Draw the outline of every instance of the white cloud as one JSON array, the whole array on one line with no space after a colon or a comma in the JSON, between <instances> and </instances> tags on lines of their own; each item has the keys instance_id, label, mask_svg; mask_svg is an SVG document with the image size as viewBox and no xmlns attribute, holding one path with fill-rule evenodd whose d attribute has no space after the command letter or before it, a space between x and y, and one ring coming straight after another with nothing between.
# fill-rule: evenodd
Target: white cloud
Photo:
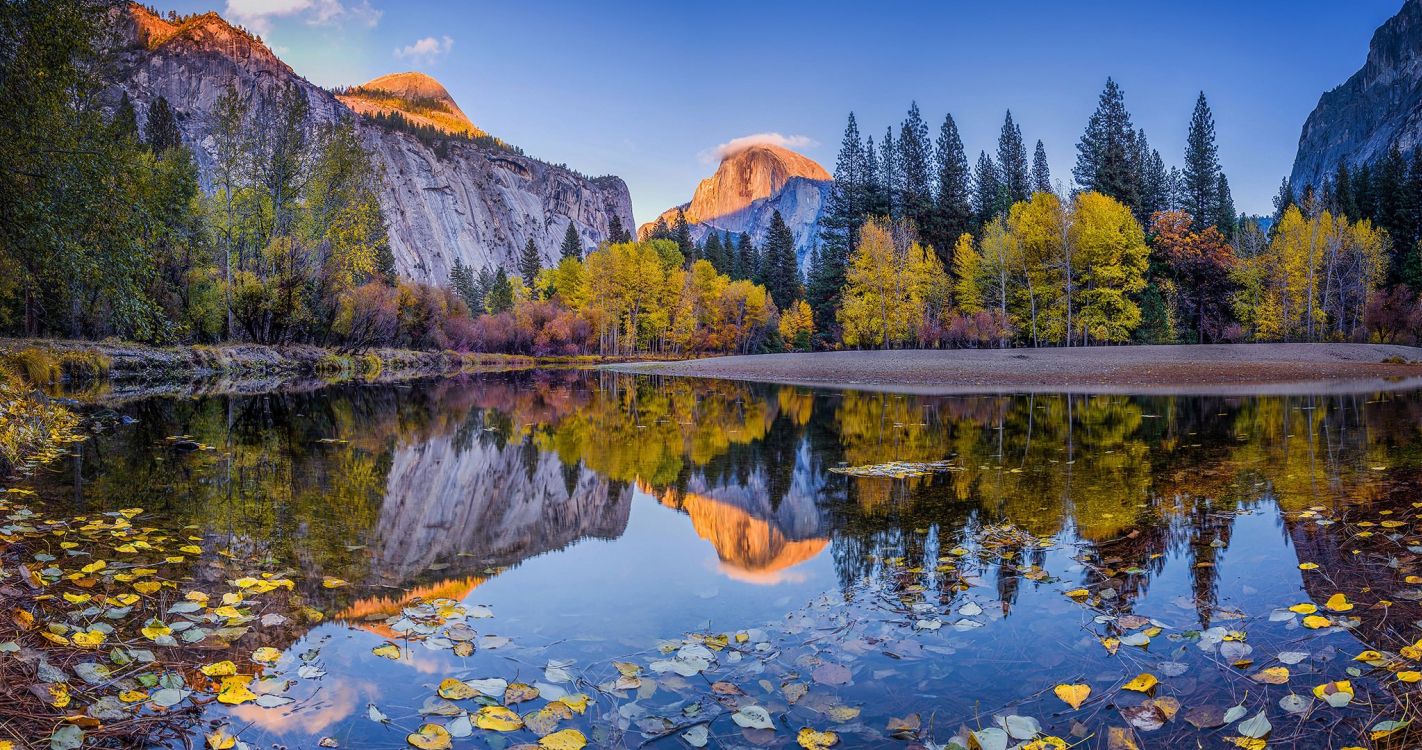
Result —
<instances>
[{"instance_id":1,"label":"white cloud","mask_svg":"<svg viewBox=\"0 0 1422 750\"><path fill-rule=\"evenodd\" d=\"M809 148L818 145L816 141L804 135L786 135L776 132L766 132L737 137L704 152L700 155L702 160L709 163L718 162L756 145L773 145L791 149Z\"/></svg>"},{"instance_id":2,"label":"white cloud","mask_svg":"<svg viewBox=\"0 0 1422 750\"><path fill-rule=\"evenodd\" d=\"M448 35L438 38L431 36L423 38L409 45L394 50L395 57L403 60L407 59L419 64L432 64L452 50L454 40Z\"/></svg>"},{"instance_id":3,"label":"white cloud","mask_svg":"<svg viewBox=\"0 0 1422 750\"><path fill-rule=\"evenodd\" d=\"M348 0L227 0L225 15L230 19L264 36L270 34L275 20L286 18L299 19L312 26L328 26L350 22L369 27L375 26L383 13L371 6L369 0L361 0L358 4L347 5Z\"/></svg>"}]
</instances>

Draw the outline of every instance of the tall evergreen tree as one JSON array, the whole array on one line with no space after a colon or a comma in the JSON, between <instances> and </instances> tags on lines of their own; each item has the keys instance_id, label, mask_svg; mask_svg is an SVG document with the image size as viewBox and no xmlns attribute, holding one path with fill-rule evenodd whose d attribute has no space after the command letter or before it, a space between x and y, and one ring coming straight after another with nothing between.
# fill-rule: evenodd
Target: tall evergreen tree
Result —
<instances>
[{"instance_id":1,"label":"tall evergreen tree","mask_svg":"<svg viewBox=\"0 0 1422 750\"><path fill-rule=\"evenodd\" d=\"M728 272L727 264L719 232L710 231L702 248L702 256L719 272L724 274Z\"/></svg>"},{"instance_id":2,"label":"tall evergreen tree","mask_svg":"<svg viewBox=\"0 0 1422 750\"><path fill-rule=\"evenodd\" d=\"M1050 170L1043 141L1039 139L1036 144L1032 167L1032 192L1048 193L1053 192Z\"/></svg>"},{"instance_id":3,"label":"tall evergreen tree","mask_svg":"<svg viewBox=\"0 0 1422 750\"><path fill-rule=\"evenodd\" d=\"M629 231L625 228L618 215L614 213L609 223L609 231L608 242L611 244L622 244L631 241L631 236Z\"/></svg>"},{"instance_id":4,"label":"tall evergreen tree","mask_svg":"<svg viewBox=\"0 0 1422 750\"><path fill-rule=\"evenodd\" d=\"M742 231L737 239L737 243L739 262L742 278L753 281L761 279L759 253L748 234Z\"/></svg>"},{"instance_id":5,"label":"tall evergreen tree","mask_svg":"<svg viewBox=\"0 0 1422 750\"><path fill-rule=\"evenodd\" d=\"M890 208L890 200L884 180L884 172L880 164L879 150L875 146L874 138L870 136L866 140L863 153L865 166L861 193L863 201L862 216L881 216L888 215Z\"/></svg>"},{"instance_id":6,"label":"tall evergreen tree","mask_svg":"<svg viewBox=\"0 0 1422 750\"><path fill-rule=\"evenodd\" d=\"M802 297L802 293L793 234L785 223L780 213L777 209L773 214L771 223L767 236L763 262L764 268L763 276L766 289L779 309L786 310L791 303Z\"/></svg>"},{"instance_id":7,"label":"tall evergreen tree","mask_svg":"<svg viewBox=\"0 0 1422 750\"><path fill-rule=\"evenodd\" d=\"M835 319L835 310L839 307L844 281L844 271L842 265L837 272L826 264L822 246L812 247L808 260L805 289L805 296L813 314L817 338L823 341L832 341L836 339L835 330L837 323Z\"/></svg>"},{"instance_id":8,"label":"tall evergreen tree","mask_svg":"<svg viewBox=\"0 0 1422 750\"><path fill-rule=\"evenodd\" d=\"M844 133L826 206L820 222L820 243L814 254L811 269L816 286L814 295L807 290L807 298L815 317L817 330L822 332L830 330L828 323L834 320L834 312L839 305L845 266L851 248L869 209L868 164L855 117L851 111Z\"/></svg>"},{"instance_id":9,"label":"tall evergreen tree","mask_svg":"<svg viewBox=\"0 0 1422 750\"><path fill-rule=\"evenodd\" d=\"M116 141L127 142L139 142L139 131L136 113L128 93L125 91L113 114L110 127Z\"/></svg>"},{"instance_id":10,"label":"tall evergreen tree","mask_svg":"<svg viewBox=\"0 0 1422 750\"><path fill-rule=\"evenodd\" d=\"M659 216L647 233L647 239L651 240L664 239L672 239L671 230L666 221L664 216Z\"/></svg>"},{"instance_id":11,"label":"tall evergreen tree","mask_svg":"<svg viewBox=\"0 0 1422 750\"><path fill-rule=\"evenodd\" d=\"M500 266L494 273L492 280L488 284L487 291L484 295L485 308L488 313L497 315L512 310L514 302L512 285L507 272Z\"/></svg>"},{"instance_id":12,"label":"tall evergreen tree","mask_svg":"<svg viewBox=\"0 0 1422 750\"><path fill-rule=\"evenodd\" d=\"M1372 220L1376 225L1376 202L1373 190L1373 177L1370 165L1364 163L1358 167L1353 176L1353 188L1351 192L1352 198L1357 211L1357 218L1364 218Z\"/></svg>"},{"instance_id":13,"label":"tall evergreen tree","mask_svg":"<svg viewBox=\"0 0 1422 750\"><path fill-rule=\"evenodd\" d=\"M1014 121L1009 110L1006 114L999 138L997 164L1001 190L1005 190L1008 206L1029 199L1031 192L1031 179L1029 163L1021 131Z\"/></svg>"},{"instance_id":14,"label":"tall evergreen tree","mask_svg":"<svg viewBox=\"0 0 1422 750\"><path fill-rule=\"evenodd\" d=\"M532 288L539 272L542 268L542 261L538 250L531 236L527 241L521 253L518 265L520 275L527 287Z\"/></svg>"},{"instance_id":15,"label":"tall evergreen tree","mask_svg":"<svg viewBox=\"0 0 1422 750\"><path fill-rule=\"evenodd\" d=\"M560 248L560 254L562 258L582 259L583 249L582 242L575 225L570 221L565 231L565 235Z\"/></svg>"},{"instance_id":16,"label":"tall evergreen tree","mask_svg":"<svg viewBox=\"0 0 1422 750\"><path fill-rule=\"evenodd\" d=\"M921 232L929 225L933 206L931 166L932 156L932 145L927 125L923 120L915 101L911 106L901 127L898 142L898 165L901 175L900 198L903 216L915 224Z\"/></svg>"},{"instance_id":17,"label":"tall evergreen tree","mask_svg":"<svg viewBox=\"0 0 1422 750\"><path fill-rule=\"evenodd\" d=\"M893 134L893 129L889 126L880 145L879 171L881 191L887 215L896 218L902 217L902 173L897 146Z\"/></svg>"},{"instance_id":18,"label":"tall evergreen tree","mask_svg":"<svg viewBox=\"0 0 1422 750\"><path fill-rule=\"evenodd\" d=\"M1235 231L1238 218L1227 178L1221 171L1218 177L1215 199L1216 201L1213 213L1213 225L1226 237L1232 237Z\"/></svg>"},{"instance_id":19,"label":"tall evergreen tree","mask_svg":"<svg viewBox=\"0 0 1422 750\"><path fill-rule=\"evenodd\" d=\"M1362 218L1356 202L1353 197L1354 182L1347 165L1346 160L1340 160L1331 184L1331 194L1332 198L1330 208L1334 214L1346 216L1350 219L1355 220Z\"/></svg>"},{"instance_id":20,"label":"tall evergreen tree","mask_svg":"<svg viewBox=\"0 0 1422 750\"><path fill-rule=\"evenodd\" d=\"M1077 164L1073 171L1074 180L1082 190L1100 192L1138 211L1138 194L1135 136L1129 113L1125 106L1123 92L1113 79L1109 78L1099 99L1097 109L1090 118L1086 129L1078 146Z\"/></svg>"},{"instance_id":21,"label":"tall evergreen tree","mask_svg":"<svg viewBox=\"0 0 1422 750\"><path fill-rule=\"evenodd\" d=\"M1412 248L1407 245L1404 238L1407 201L1404 196L1407 180L1408 164L1395 141L1386 155L1375 168L1373 191L1375 203L1375 222L1387 231L1392 241L1390 250L1389 283L1399 283L1405 261Z\"/></svg>"},{"instance_id":22,"label":"tall evergreen tree","mask_svg":"<svg viewBox=\"0 0 1422 750\"><path fill-rule=\"evenodd\" d=\"M145 134L146 142L155 153L160 153L182 145L181 136L175 115L166 99L160 96L153 103L150 107L146 121Z\"/></svg>"},{"instance_id":23,"label":"tall evergreen tree","mask_svg":"<svg viewBox=\"0 0 1422 750\"><path fill-rule=\"evenodd\" d=\"M1274 212L1272 219L1272 226L1277 227L1285 212L1292 206L1296 204L1296 196L1293 187L1289 178L1284 178L1281 182L1279 189L1272 201Z\"/></svg>"},{"instance_id":24,"label":"tall evergreen tree","mask_svg":"<svg viewBox=\"0 0 1422 750\"><path fill-rule=\"evenodd\" d=\"M671 229L670 239L676 242L688 267L695 261L697 255L695 245L683 210L679 208L673 225Z\"/></svg>"},{"instance_id":25,"label":"tall evergreen tree","mask_svg":"<svg viewBox=\"0 0 1422 750\"><path fill-rule=\"evenodd\" d=\"M986 151L981 151L974 176L974 209L977 215L977 225L981 227L987 224L1000 213L1001 209L999 197L1003 192L997 167Z\"/></svg>"},{"instance_id":26,"label":"tall evergreen tree","mask_svg":"<svg viewBox=\"0 0 1422 750\"><path fill-rule=\"evenodd\" d=\"M461 259L456 258L450 277L451 287L464 302L475 317L484 311L483 291L479 289L473 269L463 263Z\"/></svg>"},{"instance_id":27,"label":"tall evergreen tree","mask_svg":"<svg viewBox=\"0 0 1422 750\"><path fill-rule=\"evenodd\" d=\"M952 254L957 238L973 229L972 190L972 175L956 124L951 115L946 115L935 146L935 164L937 183L934 220L930 222L927 238L933 245L945 268L951 267Z\"/></svg>"},{"instance_id":28,"label":"tall evergreen tree","mask_svg":"<svg viewBox=\"0 0 1422 750\"><path fill-rule=\"evenodd\" d=\"M1140 166L1138 181L1138 205L1135 213L1137 220L1147 227L1155 213L1169 209L1171 204L1169 173L1159 152L1151 148L1145 132L1142 128L1136 133L1137 162Z\"/></svg>"},{"instance_id":29,"label":"tall evergreen tree","mask_svg":"<svg viewBox=\"0 0 1422 750\"><path fill-rule=\"evenodd\" d=\"M1202 91L1197 100L1190 124L1182 174L1184 182L1184 208L1194 219L1193 231L1199 231L1215 222L1217 212L1220 169L1215 138L1215 123L1205 96Z\"/></svg>"}]
</instances>

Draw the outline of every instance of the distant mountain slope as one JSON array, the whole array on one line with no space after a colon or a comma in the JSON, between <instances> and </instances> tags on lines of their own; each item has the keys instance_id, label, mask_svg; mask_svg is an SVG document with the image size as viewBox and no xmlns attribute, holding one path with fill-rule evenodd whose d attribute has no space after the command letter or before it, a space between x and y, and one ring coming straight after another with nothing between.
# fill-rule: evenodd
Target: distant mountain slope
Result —
<instances>
[{"instance_id":1,"label":"distant mountain slope","mask_svg":"<svg viewBox=\"0 0 1422 750\"><path fill-rule=\"evenodd\" d=\"M358 114L365 115L399 113L413 124L430 126L447 133L474 136L489 135L476 126L459 107L447 90L434 78L420 72L405 72L385 75L338 93L337 99Z\"/></svg>"},{"instance_id":2,"label":"distant mountain slope","mask_svg":"<svg viewBox=\"0 0 1422 750\"><path fill-rule=\"evenodd\" d=\"M1396 142L1405 153L1422 144L1422 0L1406 0L1398 14L1379 27L1373 36L1365 65L1342 85L1324 94L1304 125L1291 176L1292 183L1298 190L1307 185L1320 186L1335 173L1340 162L1346 162L1350 168L1378 160Z\"/></svg>"},{"instance_id":3,"label":"distant mountain slope","mask_svg":"<svg viewBox=\"0 0 1422 750\"><path fill-rule=\"evenodd\" d=\"M802 262L818 238L818 223L833 178L821 165L802 155L775 145L757 144L726 155L714 174L699 183L690 202L663 212L659 218L673 225L678 210L683 211L696 241L701 242L710 231L747 232L757 244L764 243L774 212L778 210L796 238L796 246ZM651 231L655 221L642 226L638 231L644 236Z\"/></svg>"},{"instance_id":4,"label":"distant mountain slope","mask_svg":"<svg viewBox=\"0 0 1422 750\"><path fill-rule=\"evenodd\" d=\"M399 274L415 280L445 284L456 259L475 267L501 265L512 270L525 243L531 238L549 264L555 259L568 224L574 224L587 248L608 239L612 217L632 227L631 199L624 181L616 177L593 178L528 157L494 143L453 138L431 145L410 134L360 121L360 137L386 173L381 201ZM357 117L354 110L335 95L306 81L256 38L211 13L172 23L133 3L121 25L125 35L110 77L114 84L106 96L115 104L123 91L129 94L142 122L151 103L162 95L176 111L184 142L195 151L203 185L211 188L214 104L229 85L235 85L257 111L272 104L288 85L296 85L310 106L306 126L313 135L320 125ZM439 102L439 117L430 119L448 132L479 132L438 82L421 74L399 74L380 79L396 101L388 105L417 112Z\"/></svg>"}]
</instances>

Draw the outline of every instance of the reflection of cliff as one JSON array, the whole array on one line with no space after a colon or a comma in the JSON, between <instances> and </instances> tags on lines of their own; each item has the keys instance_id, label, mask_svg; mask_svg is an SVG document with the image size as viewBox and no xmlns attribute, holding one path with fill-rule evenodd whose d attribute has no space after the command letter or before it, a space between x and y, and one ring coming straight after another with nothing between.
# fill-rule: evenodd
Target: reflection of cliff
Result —
<instances>
[{"instance_id":1,"label":"reflection of cliff","mask_svg":"<svg viewBox=\"0 0 1422 750\"><path fill-rule=\"evenodd\" d=\"M808 446L802 445L796 452L788 490L777 502L769 488L773 481L767 468L759 468L746 475L743 481L713 482L702 473L692 475L681 489L659 493L663 505L681 510L689 516L697 535L713 544L727 576L755 583L776 583L791 579L790 569L816 556L828 545L830 532L828 519L816 503L824 484L823 476L810 470Z\"/></svg>"},{"instance_id":2,"label":"reflection of cliff","mask_svg":"<svg viewBox=\"0 0 1422 750\"><path fill-rule=\"evenodd\" d=\"M624 532L628 519L630 495L590 471L578 469L567 479L556 457L525 444L500 446L495 440L474 440L462 449L456 437L444 436L395 447L372 550L372 571L392 582L408 581L442 560L462 570L515 564L529 557L560 548L585 537L614 538Z\"/></svg>"}]
</instances>

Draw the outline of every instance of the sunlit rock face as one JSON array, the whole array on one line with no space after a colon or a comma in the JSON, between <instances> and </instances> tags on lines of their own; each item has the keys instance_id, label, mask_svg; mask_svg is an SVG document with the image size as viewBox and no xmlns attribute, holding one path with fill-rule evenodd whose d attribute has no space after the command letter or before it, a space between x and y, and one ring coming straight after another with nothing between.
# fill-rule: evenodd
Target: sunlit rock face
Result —
<instances>
[{"instance_id":1,"label":"sunlit rock face","mask_svg":"<svg viewBox=\"0 0 1422 750\"><path fill-rule=\"evenodd\" d=\"M1410 154L1413 148L1422 143L1422 0L1406 0L1398 14L1379 27L1373 36L1365 65L1342 85L1324 94L1304 125L1291 178L1296 191L1310 184L1317 188L1334 175L1340 162L1346 162L1350 168L1379 160L1395 142L1404 154Z\"/></svg>"},{"instance_id":2,"label":"sunlit rock face","mask_svg":"<svg viewBox=\"0 0 1422 750\"><path fill-rule=\"evenodd\" d=\"M380 202L390 230L390 241L400 275L422 282L446 284L456 259L475 268L498 264L512 270L526 242L531 238L548 264L555 259L569 222L575 226L586 249L609 239L611 218L618 217L625 228L633 226L630 194L620 177L591 177L518 154L495 143L453 140L430 147L412 136L367 123L360 124L361 138L387 175ZM185 143L194 150L203 187L213 190L215 155L215 110L218 99L232 84L250 102L257 117L294 84L308 103L307 130L314 137L320 126L356 117L351 105L363 112L398 109L405 115L428 109L426 99L443 102L448 110L425 118L451 132L466 126L478 130L438 82L421 74L397 74L373 80L367 85L393 89L397 98L353 97L347 102L303 79L261 42L211 13L175 25L134 4L119 24L121 38L106 100L111 106L127 91L142 123L153 101L162 95L176 111Z\"/></svg>"},{"instance_id":3,"label":"sunlit rock face","mask_svg":"<svg viewBox=\"0 0 1422 750\"><path fill-rule=\"evenodd\" d=\"M371 547L371 571L376 577L395 584L416 578L438 561L450 565L450 571L478 571L493 566L508 566L588 537L617 538L627 529L631 494L587 469L566 469L555 455L512 444L502 447L477 435L466 438L452 434L394 448L385 496Z\"/></svg>"},{"instance_id":4,"label":"sunlit rock face","mask_svg":"<svg viewBox=\"0 0 1422 750\"><path fill-rule=\"evenodd\" d=\"M748 234L758 246L764 243L774 212L778 210L795 237L797 250L802 260L818 238L818 225L833 178L821 165L802 155L781 147L758 143L724 157L714 174L699 183L690 202L666 211L660 216L670 227L676 221L678 209L683 211L696 241L701 242L712 231ZM646 237L656 221L641 226L639 232Z\"/></svg>"},{"instance_id":5,"label":"sunlit rock face","mask_svg":"<svg viewBox=\"0 0 1422 750\"><path fill-rule=\"evenodd\" d=\"M488 134L476 126L458 105L446 89L434 78L423 73L412 71L381 76L337 96L338 100L356 113L367 116L397 113L414 124L432 127L447 133L483 136Z\"/></svg>"}]
</instances>

